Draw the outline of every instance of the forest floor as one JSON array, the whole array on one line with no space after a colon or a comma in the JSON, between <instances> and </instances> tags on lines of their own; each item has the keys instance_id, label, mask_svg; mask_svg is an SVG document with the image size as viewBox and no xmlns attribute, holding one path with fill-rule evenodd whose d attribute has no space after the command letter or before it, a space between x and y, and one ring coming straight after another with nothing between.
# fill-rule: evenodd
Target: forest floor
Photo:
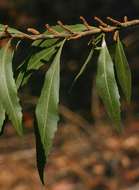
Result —
<instances>
[{"instance_id":1,"label":"forest floor","mask_svg":"<svg viewBox=\"0 0 139 190\"><path fill-rule=\"evenodd\" d=\"M121 135L116 134L110 125L106 124L90 125L86 124L78 118L74 122L68 121L60 125L55 140L53 149L46 168L46 179L47 183L45 187L42 187L37 173L35 157L35 145L34 136L30 130L21 140L11 129L7 127L5 134L0 140L0 190L40 190L44 189L51 190L139 190L139 120L134 120L127 123L129 124L124 124L126 127Z\"/></svg>"}]
</instances>

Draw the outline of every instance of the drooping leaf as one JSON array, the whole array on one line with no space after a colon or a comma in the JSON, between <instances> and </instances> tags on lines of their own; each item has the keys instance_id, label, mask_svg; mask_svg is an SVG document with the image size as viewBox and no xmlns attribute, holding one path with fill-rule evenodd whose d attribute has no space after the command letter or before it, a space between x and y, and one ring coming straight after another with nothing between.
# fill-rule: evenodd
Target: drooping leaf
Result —
<instances>
[{"instance_id":1,"label":"drooping leaf","mask_svg":"<svg viewBox=\"0 0 139 190\"><path fill-rule=\"evenodd\" d=\"M2 128L5 118L5 111L3 107L2 103L0 103L0 134L2 129Z\"/></svg>"},{"instance_id":2,"label":"drooping leaf","mask_svg":"<svg viewBox=\"0 0 139 190\"><path fill-rule=\"evenodd\" d=\"M13 52L10 48L10 44L11 42L9 39L9 41L0 51L0 89L0 100L4 109L8 115L8 116L18 133L19 134L21 135L23 130L22 127L22 115L21 108L19 103L19 99L17 93L17 91L14 78L13 79L12 64Z\"/></svg>"},{"instance_id":3,"label":"drooping leaf","mask_svg":"<svg viewBox=\"0 0 139 190\"><path fill-rule=\"evenodd\" d=\"M93 55L94 51L94 49L91 49L91 50L85 62L82 66L79 72L75 78L72 84L72 86L71 89L75 83L82 74L86 68L86 67L90 61Z\"/></svg>"},{"instance_id":4,"label":"drooping leaf","mask_svg":"<svg viewBox=\"0 0 139 190\"><path fill-rule=\"evenodd\" d=\"M52 145L52 141L55 133L57 129L57 123L59 118L58 115L58 110L59 94L60 74L60 58L63 45L65 41L66 40L64 40L61 45L46 75L45 80L40 97L37 104L36 111L36 116L39 130L41 139L45 152L46 157L46 159L50 151Z\"/></svg>"},{"instance_id":5,"label":"drooping leaf","mask_svg":"<svg viewBox=\"0 0 139 190\"><path fill-rule=\"evenodd\" d=\"M100 52L100 54L98 60L98 66L96 80L96 85L98 93L102 100L104 104L109 116L114 123L117 127L118 130L120 130L120 103L119 98L120 98L118 89L115 78L114 71L113 63L107 47L105 40L105 38L103 38L102 42L102 46Z\"/></svg>"},{"instance_id":6,"label":"drooping leaf","mask_svg":"<svg viewBox=\"0 0 139 190\"><path fill-rule=\"evenodd\" d=\"M130 102L131 96L131 73L129 65L124 51L123 45L119 38L118 39L116 45L115 60L115 64L118 80L124 95L127 101Z\"/></svg>"}]
</instances>

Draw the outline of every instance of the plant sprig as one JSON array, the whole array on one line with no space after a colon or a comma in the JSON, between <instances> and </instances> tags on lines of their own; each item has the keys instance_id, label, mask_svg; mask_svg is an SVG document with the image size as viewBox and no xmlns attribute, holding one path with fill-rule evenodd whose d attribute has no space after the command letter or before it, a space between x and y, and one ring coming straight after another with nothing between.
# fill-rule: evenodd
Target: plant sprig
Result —
<instances>
[{"instance_id":1,"label":"plant sprig","mask_svg":"<svg viewBox=\"0 0 139 190\"><path fill-rule=\"evenodd\" d=\"M80 31L76 32L69 28L68 25L63 24L61 21L58 21L57 23L63 30L64 28L64 32L59 32L53 29L54 28L48 25L50 24L46 24L45 26L46 30L50 33L44 34L46 33L41 33L37 30L34 28L29 28L27 29L28 33L26 33L18 31L9 30L9 29L8 25L4 25L0 31L0 39L5 38L10 38L24 39L28 39L33 41L42 39L46 40L45 39L61 38L65 38L69 40L73 40L81 38L87 36L94 35L100 33L112 33L118 30L120 30L124 28L133 27L131 26L139 25L139 19L130 20L130 22L127 17L128 16L125 16L122 22L114 19L110 17L107 17L107 21L111 22L111 24L107 23L106 23L99 18L98 17L94 17L94 21L95 19L98 23L98 26L92 26L89 24L88 23L85 18L81 16L80 19L85 27L85 29Z\"/></svg>"}]
</instances>

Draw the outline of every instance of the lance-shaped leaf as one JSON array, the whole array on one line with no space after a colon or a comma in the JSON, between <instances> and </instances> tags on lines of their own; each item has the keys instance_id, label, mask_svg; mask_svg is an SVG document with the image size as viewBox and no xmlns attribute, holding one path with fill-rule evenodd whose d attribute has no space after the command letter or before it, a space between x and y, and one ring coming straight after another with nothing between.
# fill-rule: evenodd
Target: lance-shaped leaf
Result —
<instances>
[{"instance_id":1,"label":"lance-shaped leaf","mask_svg":"<svg viewBox=\"0 0 139 190\"><path fill-rule=\"evenodd\" d=\"M115 64L118 80L124 95L127 101L130 102L131 96L131 72L129 66L124 50L123 45L119 38L118 39L118 40L116 44L115 60Z\"/></svg>"},{"instance_id":2,"label":"lance-shaped leaf","mask_svg":"<svg viewBox=\"0 0 139 190\"><path fill-rule=\"evenodd\" d=\"M102 42L102 46L100 52L100 54L98 60L98 66L96 80L96 85L98 93L102 100L107 111L109 116L114 123L118 128L116 129L120 130L119 125L120 127L120 103L119 98L120 98L119 94L118 89L115 78L114 71L113 63L107 47L105 40L105 38L103 38Z\"/></svg>"},{"instance_id":3,"label":"lance-shaped leaf","mask_svg":"<svg viewBox=\"0 0 139 190\"><path fill-rule=\"evenodd\" d=\"M79 72L75 78L72 84L71 89L75 83L82 74L86 68L92 57L94 52L94 48L93 50L92 48L85 62L82 66Z\"/></svg>"},{"instance_id":4,"label":"lance-shaped leaf","mask_svg":"<svg viewBox=\"0 0 139 190\"><path fill-rule=\"evenodd\" d=\"M60 58L63 45L65 41L66 40L64 40L57 53L46 75L44 83L40 97L37 104L36 111L36 116L41 140L44 147L45 152L46 156L47 157L50 151L52 145L52 141L55 133L57 129L57 123L59 118L58 116L58 112L59 94L60 74Z\"/></svg>"},{"instance_id":5,"label":"lance-shaped leaf","mask_svg":"<svg viewBox=\"0 0 139 190\"><path fill-rule=\"evenodd\" d=\"M5 118L5 111L1 102L0 103L0 133L2 129L2 128Z\"/></svg>"},{"instance_id":6,"label":"lance-shaped leaf","mask_svg":"<svg viewBox=\"0 0 139 190\"><path fill-rule=\"evenodd\" d=\"M16 86L14 78L13 79L12 64L13 52L10 48L10 45L11 41L9 41L0 51L0 100L4 109L8 115L8 116L11 121L13 125L16 129L19 135L20 134L21 136L22 132L22 115L21 108L19 102L19 98L18 98Z\"/></svg>"}]
</instances>

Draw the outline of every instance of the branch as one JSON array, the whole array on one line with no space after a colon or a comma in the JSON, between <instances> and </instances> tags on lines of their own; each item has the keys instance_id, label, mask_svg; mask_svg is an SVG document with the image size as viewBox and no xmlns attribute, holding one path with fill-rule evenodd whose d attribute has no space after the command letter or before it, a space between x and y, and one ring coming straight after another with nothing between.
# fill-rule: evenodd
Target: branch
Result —
<instances>
[{"instance_id":1,"label":"branch","mask_svg":"<svg viewBox=\"0 0 139 190\"><path fill-rule=\"evenodd\" d=\"M58 24L63 30L62 32L59 32L55 30L47 24L45 26L49 34L45 34L45 33L40 34L40 32L33 28L29 28L26 30L32 34L30 34L21 32L21 33L12 32L11 34L8 30L8 26L6 24L4 31L0 32L0 39L5 38L9 38L9 37L13 38L22 39L28 39L33 41L43 39L43 40L47 39L62 38L67 38L68 40L72 40L81 38L87 36L94 35L100 33L107 33L111 32L115 33L115 32L120 30L124 28L128 28L134 26L139 25L139 19L128 21L128 18L125 16L123 20L123 22L118 21L110 17L107 17L107 20L111 22L112 24L110 25L104 22L99 18L98 17L94 17L94 18L99 24L99 26L98 27L90 26L87 22L84 17L80 17L80 19L85 27L86 29L82 31L78 32L75 32L69 29L67 25L65 25L60 21L57 22Z\"/></svg>"}]
</instances>

